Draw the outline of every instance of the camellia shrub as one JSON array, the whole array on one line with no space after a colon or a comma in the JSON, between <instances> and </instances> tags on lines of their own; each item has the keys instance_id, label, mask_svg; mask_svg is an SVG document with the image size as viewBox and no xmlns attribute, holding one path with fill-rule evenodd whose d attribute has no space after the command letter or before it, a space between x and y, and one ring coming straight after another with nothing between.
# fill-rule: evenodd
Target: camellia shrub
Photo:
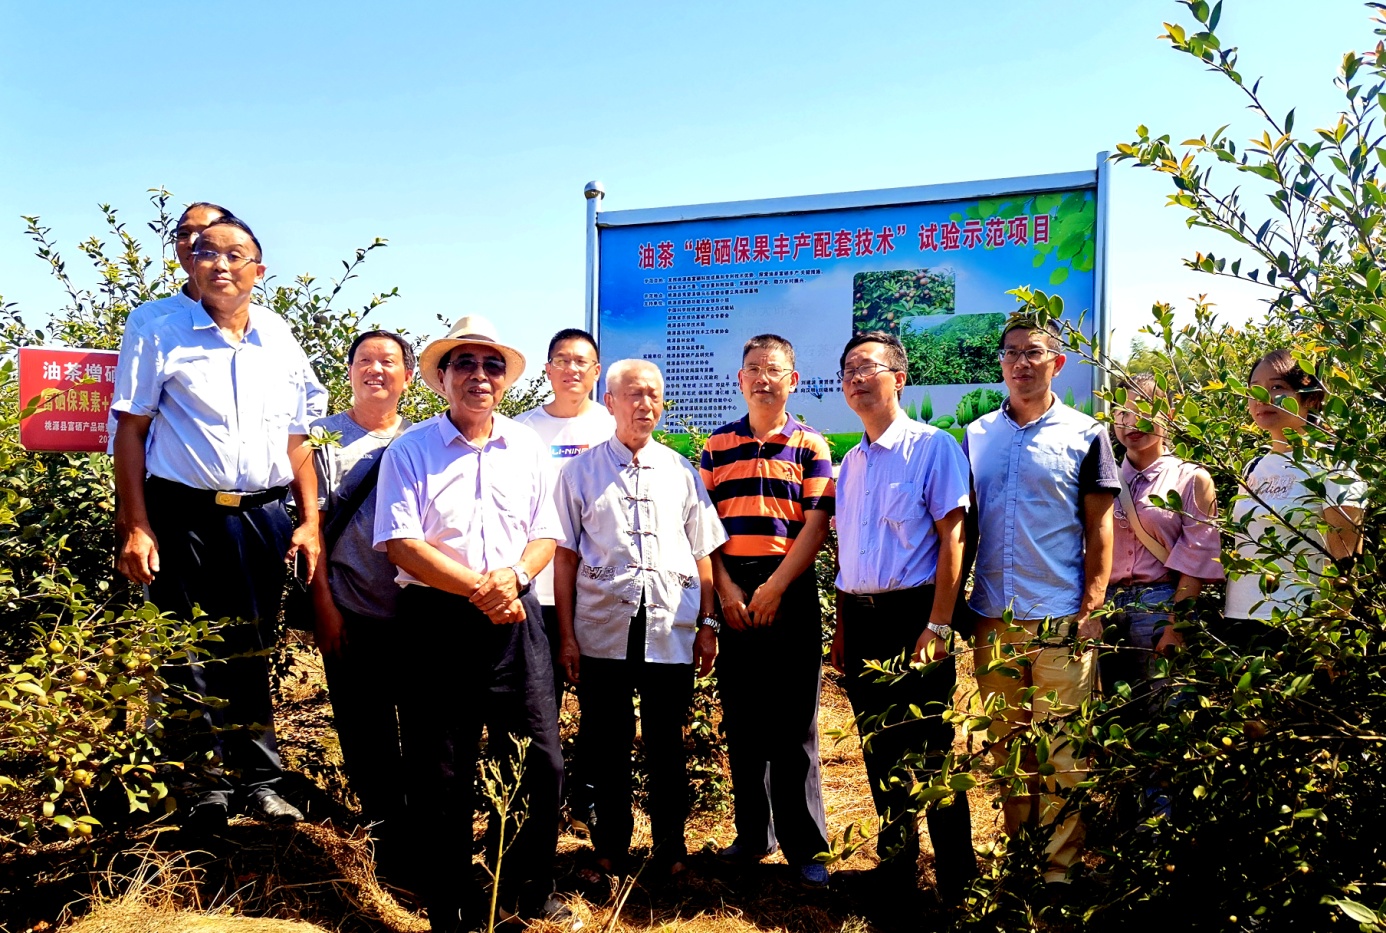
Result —
<instances>
[{"instance_id":1,"label":"camellia shrub","mask_svg":"<svg viewBox=\"0 0 1386 933\"><path fill-rule=\"evenodd\" d=\"M1166 397L1134 398L1119 389L1104 393L1108 405L1136 408L1146 430L1163 429L1175 454L1206 466L1218 487L1225 570L1257 579L1268 596L1302 584L1305 596L1274 615L1270 647L1246 649L1218 637L1224 590L1214 585L1174 614L1187 646L1160 662L1165 683L1157 703L1123 685L1049 722L1013 728L1009 760L994 768L988 762L987 730L1001 722L1002 700L969 695L948 716L965 730L967 750L912 787L919 810L955 803L958 792L983 784L999 792L1029 793L1056 770L1049 753L1059 743L1073 743L1088 765L1065 807L1083 813L1088 829L1088 858L1061 893L1043 885L1045 827L1031 826L986 848L981 879L955 922L962 928L1014 931L1048 929L1379 930L1386 926L1386 808L1381 776L1386 773L1386 565L1380 516L1386 493L1386 314L1382 107L1386 102L1386 27L1381 4L1369 4L1376 36L1367 49L1345 54L1334 83L1343 94L1342 112L1306 132L1294 111L1271 110L1258 86L1238 72L1238 53L1218 32L1222 3L1184 2L1191 25L1167 24L1163 41L1221 79L1263 125L1243 144L1221 129L1175 142L1142 126L1114 159L1171 179L1170 205L1187 213L1189 225L1224 241L1231 253L1201 252L1186 262L1192 270L1260 285L1266 300L1265 318L1240 328L1218 321L1206 296L1195 303L1191 322L1180 325L1169 305L1156 304L1137 359ZM1305 471L1312 494L1324 497L1327 477L1355 473L1367 487L1361 554L1314 569L1303 549L1323 551L1320 509L1289 509L1239 557L1231 548L1234 538L1251 541L1251 529L1232 520L1233 506L1257 496L1245 478L1270 441L1251 421L1248 404L1272 399L1248 381L1253 362L1276 347L1288 347L1305 371L1316 372L1327 393L1321 415L1289 438L1289 457ZM1059 319L1063 301L1026 286L1013 292L1027 314ZM1120 377L1127 368L1071 330L1072 352ZM840 854L861 844L855 830L837 843ZM1179 511L1184 505L1173 495L1162 506ZM1292 397L1275 403L1297 411Z\"/></svg>"}]
</instances>

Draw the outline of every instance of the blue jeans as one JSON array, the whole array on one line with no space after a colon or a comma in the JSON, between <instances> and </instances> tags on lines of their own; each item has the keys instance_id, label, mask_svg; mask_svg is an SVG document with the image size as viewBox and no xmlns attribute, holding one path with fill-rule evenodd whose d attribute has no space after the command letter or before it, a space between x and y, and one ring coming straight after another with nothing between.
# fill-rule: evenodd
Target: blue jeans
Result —
<instances>
[{"instance_id":1,"label":"blue jeans","mask_svg":"<svg viewBox=\"0 0 1386 933\"><path fill-rule=\"evenodd\" d=\"M1122 617L1115 620L1117 631L1113 642L1115 650L1104 651L1099 662L1103 691L1109 696L1114 694L1118 683L1124 681L1137 693L1157 689L1155 648L1170 622L1175 586L1173 582L1124 586L1109 586L1106 595L1107 607L1122 611ZM1106 624L1111 625L1114 620L1109 616Z\"/></svg>"}]
</instances>

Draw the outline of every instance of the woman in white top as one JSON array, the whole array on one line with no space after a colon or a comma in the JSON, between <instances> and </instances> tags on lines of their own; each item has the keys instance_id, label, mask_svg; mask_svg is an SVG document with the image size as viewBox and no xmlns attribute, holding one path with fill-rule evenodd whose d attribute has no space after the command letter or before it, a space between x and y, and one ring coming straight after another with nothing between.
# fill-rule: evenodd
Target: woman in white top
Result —
<instances>
[{"instance_id":1,"label":"woman in white top","mask_svg":"<svg viewBox=\"0 0 1386 933\"><path fill-rule=\"evenodd\" d=\"M1274 648L1285 642L1284 631L1274 626L1276 609L1287 614L1302 613L1318 592L1318 585L1329 560L1343 560L1359 551L1366 485L1346 467L1327 468L1292 452L1285 433L1301 430L1318 419L1325 393L1317 378L1302 369L1288 350L1278 349L1254 362L1249 378L1250 386L1263 388L1269 394L1269 401L1251 400L1250 413L1256 424L1271 436L1271 452L1253 461L1244 478L1244 489L1233 505L1233 524L1246 530L1235 535L1235 555L1242 559L1261 559L1277 566L1273 573L1229 573L1223 624L1213 634L1241 648ZM1280 543L1275 556L1267 552L1271 532ZM1314 492L1305 481L1322 480L1324 495ZM1308 571L1294 569L1295 558L1304 556ZM1328 527L1325 535L1315 528L1320 522Z\"/></svg>"}]
</instances>

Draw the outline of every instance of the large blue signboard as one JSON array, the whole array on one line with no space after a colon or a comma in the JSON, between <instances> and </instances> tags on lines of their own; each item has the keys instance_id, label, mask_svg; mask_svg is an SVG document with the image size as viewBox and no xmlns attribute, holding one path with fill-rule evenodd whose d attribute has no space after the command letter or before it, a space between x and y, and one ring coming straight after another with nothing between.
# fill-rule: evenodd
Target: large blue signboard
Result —
<instances>
[{"instance_id":1,"label":"large blue signboard","mask_svg":"<svg viewBox=\"0 0 1386 933\"><path fill-rule=\"evenodd\" d=\"M1000 330L1017 303L1006 290L1028 284L1064 298L1066 313L1090 334L1103 326L1100 296L1102 251L1097 171L999 182L685 208L598 213L597 317L603 365L631 356L656 362L666 376L666 397L676 403L670 419L710 430L745 411L736 380L743 342L757 333L777 333L794 342L801 380L789 410L827 434L859 433L860 423L846 405L836 373L843 345L854 331L883 330L899 335L909 355L909 376L902 403L911 416L955 429L998 406L1004 390L997 354ZM1071 403L1091 410L1094 370L1073 358L1056 380L1055 391Z\"/></svg>"}]
</instances>

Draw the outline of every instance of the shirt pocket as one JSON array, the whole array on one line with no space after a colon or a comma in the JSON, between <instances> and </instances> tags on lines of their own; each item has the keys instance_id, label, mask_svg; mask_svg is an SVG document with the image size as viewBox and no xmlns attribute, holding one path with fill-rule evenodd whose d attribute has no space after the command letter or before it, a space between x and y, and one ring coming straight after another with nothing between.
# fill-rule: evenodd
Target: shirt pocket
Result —
<instances>
[{"instance_id":1,"label":"shirt pocket","mask_svg":"<svg viewBox=\"0 0 1386 933\"><path fill-rule=\"evenodd\" d=\"M910 532L919 523L921 516L921 504L918 484L911 482L893 482L886 485L882 497L885 523L899 543L906 546L910 544Z\"/></svg>"}]
</instances>

